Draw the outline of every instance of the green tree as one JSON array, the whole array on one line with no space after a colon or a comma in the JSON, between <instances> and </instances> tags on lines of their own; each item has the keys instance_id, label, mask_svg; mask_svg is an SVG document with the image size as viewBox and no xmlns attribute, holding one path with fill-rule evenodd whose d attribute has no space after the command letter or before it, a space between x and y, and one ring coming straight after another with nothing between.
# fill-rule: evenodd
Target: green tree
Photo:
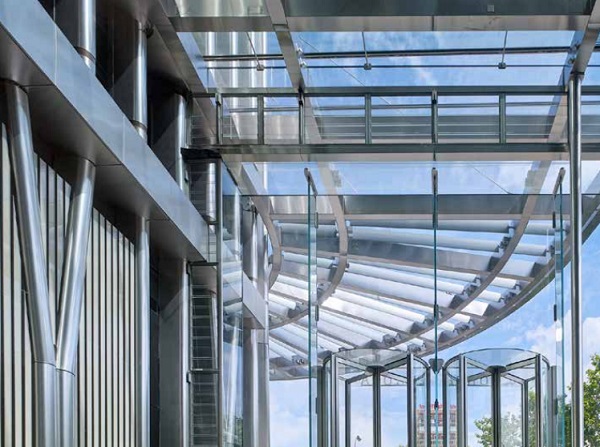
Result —
<instances>
[{"instance_id":1,"label":"green tree","mask_svg":"<svg viewBox=\"0 0 600 447\"><path fill-rule=\"evenodd\" d=\"M521 417L510 412L508 412L502 416L501 430L502 436L502 447L522 447L522 430ZM493 447L493 429L491 417L485 417L475 421L475 425L479 431L475 435L479 445L483 447ZM528 398L529 428L528 426L529 445L534 446L536 433L535 430L535 392L529 392Z\"/></svg>"},{"instance_id":2,"label":"green tree","mask_svg":"<svg viewBox=\"0 0 600 447\"><path fill-rule=\"evenodd\" d=\"M584 435L586 447L600 447L600 354L594 354L591 359L591 366L586 372L586 380L584 384ZM503 447L512 447L516 441L520 440L521 430L519 417L507 412L502 419L502 427ZM485 447L492 447L493 436L491 418L485 417L474 422L478 430L476 437L480 446ZM535 393L529 393L529 445L536 446L535 414ZM564 408L565 426L565 447L572 447L571 436L571 403L566 403Z\"/></svg>"}]
</instances>

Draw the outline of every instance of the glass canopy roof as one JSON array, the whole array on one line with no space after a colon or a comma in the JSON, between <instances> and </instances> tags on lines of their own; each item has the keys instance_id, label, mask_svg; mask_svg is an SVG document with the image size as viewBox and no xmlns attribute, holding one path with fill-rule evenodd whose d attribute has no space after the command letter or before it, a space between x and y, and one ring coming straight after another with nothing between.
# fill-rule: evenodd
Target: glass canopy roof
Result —
<instances>
[{"instance_id":1,"label":"glass canopy roof","mask_svg":"<svg viewBox=\"0 0 600 447\"><path fill-rule=\"evenodd\" d=\"M291 50L301 69L306 87L361 86L478 85L555 85L560 82L564 67L568 64L570 52L582 37L573 31L460 31L416 32L301 32L291 33ZM276 32L181 32L180 38L188 43L185 48L206 88L222 88L261 87L278 88L291 86L283 53ZM596 83L593 75L587 82Z\"/></svg>"},{"instance_id":2,"label":"glass canopy roof","mask_svg":"<svg viewBox=\"0 0 600 447\"><path fill-rule=\"evenodd\" d=\"M307 201L304 168L309 168L316 185L318 220L317 245L320 357L349 348L388 348L425 354L455 343L495 323L531 298L553 276L555 184L565 169L563 207L568 210L567 99L565 85L573 71L586 72L582 103L584 238L599 224L600 160L596 146L600 138L600 60L596 52L599 31L590 18L595 1L550 2L546 0L495 2L387 2L316 0L198 2L193 0L179 0L170 20L204 87L194 94L202 103L201 120L213 130L214 139L192 137L192 146L219 151L243 195L252 197L270 235L272 267L269 298L272 376L278 380L306 376L308 313ZM431 170L436 167L439 181L437 244L433 239L433 204ZM441 312L438 339L433 328L434 274L439 278L438 301Z\"/></svg>"}]
</instances>

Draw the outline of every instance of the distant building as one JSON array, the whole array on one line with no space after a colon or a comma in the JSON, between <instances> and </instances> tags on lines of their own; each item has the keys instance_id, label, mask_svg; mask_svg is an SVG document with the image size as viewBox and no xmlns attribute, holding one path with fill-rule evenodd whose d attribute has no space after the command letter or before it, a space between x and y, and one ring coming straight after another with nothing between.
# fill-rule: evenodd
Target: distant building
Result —
<instances>
[{"instance_id":1,"label":"distant building","mask_svg":"<svg viewBox=\"0 0 600 447\"><path fill-rule=\"evenodd\" d=\"M432 446L435 447L436 435L439 440L439 445L442 446L444 438L444 426L443 422L444 418L443 407L439 407L436 419L435 406L432 404L430 409L431 413L431 434ZM427 417L426 406L420 405L417 409L417 440L416 447L427 447L427 434L426 423ZM448 447L457 447L457 409L456 405L451 405L450 408L449 418Z\"/></svg>"}]
</instances>

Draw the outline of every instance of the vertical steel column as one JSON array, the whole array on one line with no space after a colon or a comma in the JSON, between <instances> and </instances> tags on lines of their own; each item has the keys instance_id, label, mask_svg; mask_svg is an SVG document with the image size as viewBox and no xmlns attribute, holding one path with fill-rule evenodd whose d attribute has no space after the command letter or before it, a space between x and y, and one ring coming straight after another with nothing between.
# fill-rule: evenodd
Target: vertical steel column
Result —
<instances>
[{"instance_id":1,"label":"vertical steel column","mask_svg":"<svg viewBox=\"0 0 600 447\"><path fill-rule=\"evenodd\" d=\"M135 247L136 261L135 269L136 291L136 323L136 391L135 395L136 437L136 447L150 447L150 441L150 256L148 219L140 215L136 219L136 243Z\"/></svg>"},{"instance_id":2,"label":"vertical steel column","mask_svg":"<svg viewBox=\"0 0 600 447\"><path fill-rule=\"evenodd\" d=\"M265 144L265 125L264 96L258 94L257 99L257 134L258 144Z\"/></svg>"},{"instance_id":3,"label":"vertical steel column","mask_svg":"<svg viewBox=\"0 0 600 447\"><path fill-rule=\"evenodd\" d=\"M331 439L331 447L338 447L339 435L339 419L338 414L339 410L338 389L338 359L334 354L331 359L331 386L330 390L331 394L330 401Z\"/></svg>"},{"instance_id":4,"label":"vertical steel column","mask_svg":"<svg viewBox=\"0 0 600 447\"><path fill-rule=\"evenodd\" d=\"M304 93L301 91L299 91L298 101L299 109L299 121L298 119L299 126L298 130L299 134L299 144L305 144L305 118L304 97Z\"/></svg>"},{"instance_id":5,"label":"vertical steel column","mask_svg":"<svg viewBox=\"0 0 600 447\"><path fill-rule=\"evenodd\" d=\"M572 446L584 446L584 435L583 367L582 340L583 336L582 319L582 203L581 177L581 88L583 76L579 74L574 74L569 81L568 111L569 125L570 173L571 221L570 225L571 249L571 301L572 335L571 343L572 355Z\"/></svg>"},{"instance_id":6,"label":"vertical steel column","mask_svg":"<svg viewBox=\"0 0 600 447\"><path fill-rule=\"evenodd\" d=\"M426 421L425 425L426 433L426 446L432 446L432 429L431 422L432 418L431 405L431 401L432 397L431 388L432 383L431 378L430 370L426 368L425 372L426 376L426 403L427 401L426 410ZM434 404L436 406L440 405L437 400ZM434 415L436 414L434 410ZM437 413L439 416L439 411ZM436 423L437 425L437 418Z\"/></svg>"},{"instance_id":7,"label":"vertical steel column","mask_svg":"<svg viewBox=\"0 0 600 447\"><path fill-rule=\"evenodd\" d=\"M259 447L257 436L260 428L258 424L258 391L257 387L258 383L258 362L257 357L258 353L257 338L255 329L244 329L243 351L243 413L244 417L243 438L243 443L244 447Z\"/></svg>"},{"instance_id":8,"label":"vertical steel column","mask_svg":"<svg viewBox=\"0 0 600 447\"><path fill-rule=\"evenodd\" d=\"M40 447L52 447L56 445L56 378L54 337L52 329L44 247L34 165L34 155L28 99L27 95L22 88L12 83L5 83L4 88L6 96L7 122L12 167L16 191L16 208L19 225L21 250L27 283L27 306L32 342L34 369L34 413L36 424L36 445Z\"/></svg>"},{"instance_id":9,"label":"vertical steel column","mask_svg":"<svg viewBox=\"0 0 600 447\"><path fill-rule=\"evenodd\" d=\"M217 225L216 226L216 249L217 271L217 349L218 381L217 388L218 392L217 401L217 447L223 447L224 443L223 428L224 409L223 402L224 387L223 372L223 339L224 335L223 312L223 258L222 254L223 236L223 200L222 177L222 164L221 160L214 160L215 172L215 188L216 210Z\"/></svg>"},{"instance_id":10,"label":"vertical steel column","mask_svg":"<svg viewBox=\"0 0 600 447\"><path fill-rule=\"evenodd\" d=\"M529 385L529 381L525 381L522 385L521 396L522 418L522 428L521 426L522 434L522 443L523 447L529 447Z\"/></svg>"},{"instance_id":11,"label":"vertical steel column","mask_svg":"<svg viewBox=\"0 0 600 447\"><path fill-rule=\"evenodd\" d=\"M507 120L506 111L506 94L500 94L499 99L499 142L503 144L507 142L507 137L506 118Z\"/></svg>"},{"instance_id":12,"label":"vertical steel column","mask_svg":"<svg viewBox=\"0 0 600 447\"><path fill-rule=\"evenodd\" d=\"M147 92L147 27L140 22L135 21L134 47L134 51L133 65L134 69L133 84L133 105L131 122L142 138L147 139L148 121Z\"/></svg>"},{"instance_id":13,"label":"vertical steel column","mask_svg":"<svg viewBox=\"0 0 600 447\"><path fill-rule=\"evenodd\" d=\"M365 144L372 144L372 99L371 94L366 94L365 97Z\"/></svg>"},{"instance_id":14,"label":"vertical steel column","mask_svg":"<svg viewBox=\"0 0 600 447\"><path fill-rule=\"evenodd\" d=\"M542 358L540 354L538 354L535 359L535 391L536 395L535 406L536 439L537 447L543 447L544 445L543 406L543 398L544 400L542 381Z\"/></svg>"},{"instance_id":15,"label":"vertical steel column","mask_svg":"<svg viewBox=\"0 0 600 447\"><path fill-rule=\"evenodd\" d=\"M502 446L501 427L502 416L501 411L501 376L499 367L491 367L490 370L491 374L492 396L492 424L493 446L498 447Z\"/></svg>"},{"instance_id":16,"label":"vertical steel column","mask_svg":"<svg viewBox=\"0 0 600 447\"><path fill-rule=\"evenodd\" d=\"M190 340L190 317L189 313L190 305L190 289L188 265L186 258L181 260L180 294L181 298L179 324L181 345L180 350L181 362L179 383L181 387L180 391L181 401L180 408L181 420L180 422L182 447L188 447L190 444L190 409L189 398L190 388L188 382L188 373L190 369L190 348L189 344Z\"/></svg>"},{"instance_id":17,"label":"vertical steel column","mask_svg":"<svg viewBox=\"0 0 600 447\"><path fill-rule=\"evenodd\" d=\"M374 369L372 379L373 407L373 447L381 447L381 436L382 432L381 425L381 373L382 369L378 367ZM409 445L412 445L409 439Z\"/></svg>"},{"instance_id":18,"label":"vertical steel column","mask_svg":"<svg viewBox=\"0 0 600 447\"><path fill-rule=\"evenodd\" d=\"M416 426L416 420L415 409L416 411L415 392L414 367L414 361L413 354L409 354L407 358L407 423L408 431L407 429L408 446L415 446L417 441Z\"/></svg>"},{"instance_id":19,"label":"vertical steel column","mask_svg":"<svg viewBox=\"0 0 600 447\"><path fill-rule=\"evenodd\" d=\"M347 381L344 383L345 391L345 421L344 419L345 425L345 447L353 447L352 444L351 418L352 420L351 413L352 415L351 406L351 390L352 382Z\"/></svg>"},{"instance_id":20,"label":"vertical steel column","mask_svg":"<svg viewBox=\"0 0 600 447\"><path fill-rule=\"evenodd\" d=\"M458 388L457 411L457 421L458 425L457 429L458 447L467 447L468 420L467 415L467 389L468 385L467 362L466 357L462 356L459 359L459 375Z\"/></svg>"},{"instance_id":21,"label":"vertical steel column","mask_svg":"<svg viewBox=\"0 0 600 447\"><path fill-rule=\"evenodd\" d=\"M182 153L182 148L187 147L187 103L184 96L177 94L176 97L177 110L176 123L176 145L175 150L176 180L180 188L185 191L185 187L186 173L185 164Z\"/></svg>"},{"instance_id":22,"label":"vertical steel column","mask_svg":"<svg viewBox=\"0 0 600 447\"><path fill-rule=\"evenodd\" d=\"M76 0L78 9L77 40L74 46L76 50L90 69L95 72L96 56L96 0Z\"/></svg>"},{"instance_id":23,"label":"vertical steel column","mask_svg":"<svg viewBox=\"0 0 600 447\"><path fill-rule=\"evenodd\" d=\"M443 368L442 379L442 398L443 402L442 407L443 414L442 412L443 440L443 447L449 447L449 432L450 434L449 425L449 416L448 393L447 389L448 385L448 379L447 377L448 373L446 364ZM439 420L434 422L439 425ZM435 447L439 447L436 443Z\"/></svg>"},{"instance_id":24,"label":"vertical steel column","mask_svg":"<svg viewBox=\"0 0 600 447\"><path fill-rule=\"evenodd\" d=\"M76 388L76 364L82 303L83 301L87 253L93 203L95 176L95 166L88 160L79 158L76 180L73 186L65 248L64 263L61 282L60 303L60 310L56 353L57 359L58 399L58 440L60 446L69 447L76 445L76 425L77 417L75 412L77 395Z\"/></svg>"}]
</instances>

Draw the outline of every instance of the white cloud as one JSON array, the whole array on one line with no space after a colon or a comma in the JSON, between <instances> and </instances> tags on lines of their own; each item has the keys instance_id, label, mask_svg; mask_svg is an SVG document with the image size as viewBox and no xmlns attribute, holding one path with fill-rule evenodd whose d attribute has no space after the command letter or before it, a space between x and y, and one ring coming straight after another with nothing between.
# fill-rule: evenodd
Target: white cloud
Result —
<instances>
[{"instance_id":1,"label":"white cloud","mask_svg":"<svg viewBox=\"0 0 600 447\"><path fill-rule=\"evenodd\" d=\"M556 326L552 324L547 326L539 325L525 333L525 340L531 343L530 349L545 355L553 365L556 361L557 343ZM600 340L600 317L589 317L584 319L583 326L583 351L584 369L590 368L591 363L591 356L600 352L598 344L598 340ZM567 384L571 382L571 360L570 355L571 349L570 345L571 341L571 312L569 311L565 316L565 349L567 354L565 360L565 371Z\"/></svg>"}]
</instances>

